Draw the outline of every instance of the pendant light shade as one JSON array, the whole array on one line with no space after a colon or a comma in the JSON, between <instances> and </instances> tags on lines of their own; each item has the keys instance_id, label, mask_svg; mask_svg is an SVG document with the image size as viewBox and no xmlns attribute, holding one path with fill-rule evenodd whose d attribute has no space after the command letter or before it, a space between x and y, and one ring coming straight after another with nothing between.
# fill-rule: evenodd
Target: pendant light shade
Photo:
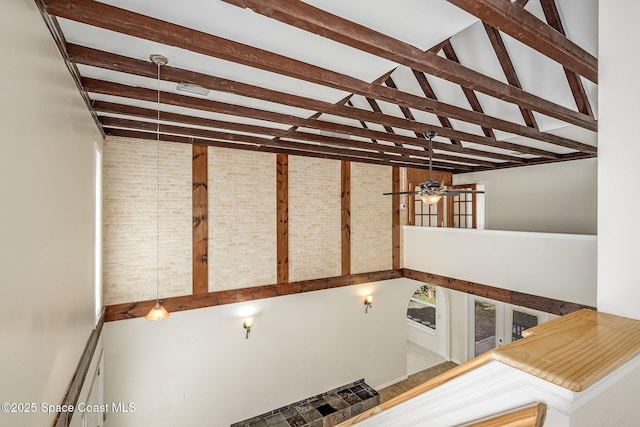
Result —
<instances>
[{"instance_id":1,"label":"pendant light shade","mask_svg":"<svg viewBox=\"0 0 640 427\"><path fill-rule=\"evenodd\" d=\"M155 306L151 309L145 317L146 320L161 320L169 316L169 312L158 302L156 302Z\"/></svg>"},{"instance_id":2,"label":"pendant light shade","mask_svg":"<svg viewBox=\"0 0 640 427\"><path fill-rule=\"evenodd\" d=\"M159 211L160 167L159 163L160 155L159 149L160 139L160 67L168 63L168 59L161 55L150 55L150 61L157 65L157 127L156 131L157 135L156 147L157 153L157 175L156 198L156 211L157 215L156 224L156 304L148 313L145 317L146 320L161 320L169 316L169 312L160 304L158 292L159 280Z\"/></svg>"}]
</instances>

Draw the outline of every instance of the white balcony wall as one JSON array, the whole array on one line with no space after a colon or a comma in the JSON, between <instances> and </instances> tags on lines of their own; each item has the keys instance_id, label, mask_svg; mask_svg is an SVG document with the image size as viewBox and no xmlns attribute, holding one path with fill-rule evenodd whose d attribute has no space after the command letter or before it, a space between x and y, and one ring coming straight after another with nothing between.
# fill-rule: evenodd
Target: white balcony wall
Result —
<instances>
[{"instance_id":1,"label":"white balcony wall","mask_svg":"<svg viewBox=\"0 0 640 427\"><path fill-rule=\"evenodd\" d=\"M596 236L587 235L481 230L434 228L405 226L403 230L404 236L404 267L416 270L520 292L596 307Z\"/></svg>"}]
</instances>

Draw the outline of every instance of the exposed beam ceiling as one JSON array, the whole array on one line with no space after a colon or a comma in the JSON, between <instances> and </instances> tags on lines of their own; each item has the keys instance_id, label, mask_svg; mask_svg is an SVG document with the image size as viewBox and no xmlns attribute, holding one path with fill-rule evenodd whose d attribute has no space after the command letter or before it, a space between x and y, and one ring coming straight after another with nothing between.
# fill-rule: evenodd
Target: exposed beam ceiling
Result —
<instances>
[{"instance_id":1,"label":"exposed beam ceiling","mask_svg":"<svg viewBox=\"0 0 640 427\"><path fill-rule=\"evenodd\" d=\"M502 31L543 54L553 59L565 67L597 84L598 64L597 59L582 48L520 6L508 0L447 0L450 2L479 18L484 22Z\"/></svg>"},{"instance_id":2,"label":"exposed beam ceiling","mask_svg":"<svg viewBox=\"0 0 640 427\"><path fill-rule=\"evenodd\" d=\"M149 4L130 4L122 0L36 0L47 14L46 20L95 117L107 135L156 139L157 67L148 60L148 54L171 51L170 64L161 68L160 140L403 166L426 167L429 155L425 132L437 131L433 154L435 168L457 173L562 161L596 156L595 86L585 86L580 74L595 82L592 70L598 61L570 40L562 23L560 6L552 0L517 2L480 0L477 14L486 24L486 42L473 37L473 18L442 0L428 0L424 7L444 14L442 18L430 16L430 44L415 41L415 30L387 20L385 15L367 15L366 24L348 10L350 5L318 0L228 0L211 4L204 0L187 0L186 6L211 8L211 17L178 13L173 2L162 0ZM555 88L545 93L522 67L529 59L528 47L515 45L513 39L505 40L505 33L526 44L535 43L543 54L562 65L565 74L544 76ZM289 34L276 44L262 43L241 32L220 29L225 20L234 22L234 29L247 25L267 39ZM487 63L476 63L465 44L479 43ZM177 84L206 91L197 96L175 90ZM509 6L497 16L482 14L505 2ZM402 1L393 6L406 17L418 11L405 11ZM524 9L525 5L546 18L548 25ZM330 62L339 47L349 54ZM466 0L448 0L467 10ZM521 26L524 36L519 37L509 32ZM532 28L542 28L533 42ZM377 0L372 0L370 11L376 10ZM278 77L272 85L269 75Z\"/></svg>"}]
</instances>

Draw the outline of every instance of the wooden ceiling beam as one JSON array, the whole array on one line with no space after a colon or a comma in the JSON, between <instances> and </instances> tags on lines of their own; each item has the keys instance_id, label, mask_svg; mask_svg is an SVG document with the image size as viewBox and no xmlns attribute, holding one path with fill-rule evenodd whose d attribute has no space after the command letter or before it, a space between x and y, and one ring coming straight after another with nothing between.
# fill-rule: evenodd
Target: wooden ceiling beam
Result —
<instances>
[{"instance_id":1,"label":"wooden ceiling beam","mask_svg":"<svg viewBox=\"0 0 640 427\"><path fill-rule=\"evenodd\" d=\"M244 132L271 136L328 144L334 144L338 142L343 144L348 143L338 138L312 133L295 130L283 130L275 128L209 119L161 111L161 121ZM99 116L104 113L136 117L152 120L156 120L158 111L139 107L100 101L95 101L93 105L94 110ZM497 162L459 156L447 156L443 153L435 152L434 158L475 165L491 167L496 166ZM471 149L452 151L461 154L492 159L494 155L497 160L509 162L524 163L524 160L511 156L503 156ZM376 148L380 151L394 152L408 156L425 156L424 149L428 148L425 142L422 150L407 148L400 145L399 149L395 146L382 145L370 147L372 149ZM438 150L449 145L434 142ZM366 143L357 141L362 144Z\"/></svg>"},{"instance_id":2,"label":"wooden ceiling beam","mask_svg":"<svg viewBox=\"0 0 640 427\"><path fill-rule=\"evenodd\" d=\"M159 136L160 141L201 145L242 150L285 154L336 160L344 160L356 162L392 166L396 166L416 168L425 168L425 164L414 162L411 160L403 160L400 156L392 157L390 156L388 160L368 157L357 154L340 154L338 150L326 147L314 147L307 144L300 144L300 149L293 146L288 146L268 141L268 145L258 145L251 143L244 143L221 140L217 140L198 138L180 135L168 134L161 133ZM105 133L110 136L152 140L158 139L158 135L154 132L148 132L136 130L115 128L105 128ZM450 168L434 168L437 170L453 171L454 173L458 170Z\"/></svg>"},{"instance_id":3,"label":"wooden ceiling beam","mask_svg":"<svg viewBox=\"0 0 640 427\"><path fill-rule=\"evenodd\" d=\"M519 5L506 0L447 0L451 3L480 19L484 22L516 39L569 69L595 83L598 81L598 62L595 57Z\"/></svg>"},{"instance_id":4,"label":"wooden ceiling beam","mask_svg":"<svg viewBox=\"0 0 640 427\"><path fill-rule=\"evenodd\" d=\"M436 115L443 128L447 128L454 129L449 119L441 115ZM400 110L407 119L415 121L415 118L409 108L403 106L399 106ZM385 81L386 85L394 89L399 89L390 75ZM431 89L430 95L424 94L428 97L437 100L435 93ZM451 143L459 145L461 144L459 140L452 138L450 138ZM426 139L423 134L416 133L416 136L420 138Z\"/></svg>"},{"instance_id":5,"label":"wooden ceiling beam","mask_svg":"<svg viewBox=\"0 0 640 427\"><path fill-rule=\"evenodd\" d=\"M484 114L484 111L475 92L467 87L461 86L463 92L473 111L475 111ZM442 46L443 53L447 59L458 63L460 62L449 38ZM418 82L425 92L431 88L424 73L416 70L412 70ZM490 138L496 139L493 129L485 126L482 126L483 133Z\"/></svg>"},{"instance_id":6,"label":"wooden ceiling beam","mask_svg":"<svg viewBox=\"0 0 640 427\"><path fill-rule=\"evenodd\" d=\"M357 120L361 122L371 122L405 129L420 133L434 131L443 136L485 145L491 145L495 146L496 142L479 136L450 129L442 128L411 120L384 114L378 111L369 111L358 108L345 106L342 102L334 104L268 89L230 80L167 66L162 71L163 80L179 83L190 83L210 89L268 101L320 112L311 117L316 119L322 113L328 113ZM67 48L69 56L78 63L147 77L156 77L157 71L155 65L150 62L122 56L68 43Z\"/></svg>"},{"instance_id":7,"label":"wooden ceiling beam","mask_svg":"<svg viewBox=\"0 0 640 427\"><path fill-rule=\"evenodd\" d=\"M428 154L423 151L393 146L381 145L367 142L348 140L320 135L315 135L296 131L279 140L280 145L292 148L322 149L326 148L334 150L336 154L349 155L365 155L375 158L390 160L404 159L408 161L412 155L411 161L423 166L428 166ZM165 134L171 134L244 143L250 143L268 146L278 146L268 136L255 136L231 133L218 130L204 129L182 126L169 125L160 123L160 131ZM157 123L115 117L104 116L99 119L104 127L117 128L124 128L154 132L157 128ZM450 167L454 166L458 169L471 171L472 167L465 164L489 166L494 166L496 163L445 155L439 155L436 159L435 166ZM296 142L289 139L306 141L324 144L320 145ZM286 131L279 130L278 135L283 137ZM386 154L393 153L406 156L402 157ZM463 164L452 165L445 162L455 162ZM161 113L161 120L166 121L164 113ZM359 150L349 150L354 147ZM366 152L360 150L369 150Z\"/></svg>"},{"instance_id":8,"label":"wooden ceiling beam","mask_svg":"<svg viewBox=\"0 0 640 427\"><path fill-rule=\"evenodd\" d=\"M390 88L379 84L365 82L352 77L298 61L273 53L143 15L98 2L87 0L45 0L48 13L57 16L133 36L242 64L357 94L436 114L442 114L450 118L477 124L561 146L573 145L575 150L595 152L593 147L514 123ZM447 134L442 130L438 133L450 138L463 139L456 136Z\"/></svg>"},{"instance_id":9,"label":"wooden ceiling beam","mask_svg":"<svg viewBox=\"0 0 640 427\"><path fill-rule=\"evenodd\" d=\"M597 123L593 118L554 103L510 85L504 83L471 69L445 59L430 51L424 52L416 47L298 0L222 0L228 3L241 7L250 9L265 16L366 52L384 58L473 89L494 97L531 109L555 118L593 131L597 131ZM507 0L494 0L509 4ZM464 0L458 0L453 3L461 2L464 6Z\"/></svg>"},{"instance_id":10,"label":"wooden ceiling beam","mask_svg":"<svg viewBox=\"0 0 640 427\"><path fill-rule=\"evenodd\" d=\"M593 112L584 87L578 74L568 68L563 66L564 71L576 104L579 111L592 117L594 116ZM562 34L565 35L564 29L561 20L555 1L556 0L540 0L541 5L547 21L550 26Z\"/></svg>"},{"instance_id":11,"label":"wooden ceiling beam","mask_svg":"<svg viewBox=\"0 0 640 427\"><path fill-rule=\"evenodd\" d=\"M291 115L224 103L216 101L171 93L161 92L162 103L176 106L244 117L272 122L305 127L367 138L418 146L425 146L419 139L397 134L390 134L383 132L313 119L306 119ZM157 102L157 92L153 90L83 77L82 82L85 91L142 100L150 102ZM557 154L545 151L502 142L496 142L496 147L508 150L516 150L530 154L551 158L557 158ZM464 148L442 143L438 144L434 143L434 149L472 154L470 150Z\"/></svg>"},{"instance_id":12,"label":"wooden ceiling beam","mask_svg":"<svg viewBox=\"0 0 640 427\"><path fill-rule=\"evenodd\" d=\"M516 71L499 31L493 27L485 23L483 23L485 30L505 76L509 84L522 89L522 87ZM519 106L520 111L527 126L538 129L538 126L531 110L525 107Z\"/></svg>"}]
</instances>

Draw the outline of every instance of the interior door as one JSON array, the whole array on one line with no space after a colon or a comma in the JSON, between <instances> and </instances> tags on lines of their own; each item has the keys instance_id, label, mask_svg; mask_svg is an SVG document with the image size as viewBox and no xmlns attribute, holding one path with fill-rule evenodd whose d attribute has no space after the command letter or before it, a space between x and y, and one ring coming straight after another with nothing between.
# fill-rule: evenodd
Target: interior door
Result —
<instances>
[{"instance_id":1,"label":"interior door","mask_svg":"<svg viewBox=\"0 0 640 427\"><path fill-rule=\"evenodd\" d=\"M473 311L472 320L471 336L472 340L471 352L471 356L475 357L480 355L503 344L503 305L499 303L481 298L474 297L472 307Z\"/></svg>"},{"instance_id":2,"label":"interior door","mask_svg":"<svg viewBox=\"0 0 640 427\"><path fill-rule=\"evenodd\" d=\"M464 193L449 198L449 223L452 228L477 228L477 210L476 193ZM467 190L477 190L477 184L464 184L462 185L453 185L448 187L452 189Z\"/></svg>"},{"instance_id":3,"label":"interior door","mask_svg":"<svg viewBox=\"0 0 640 427\"><path fill-rule=\"evenodd\" d=\"M545 322L550 319L548 313L542 312L474 296L470 296L471 303L470 307L472 311L469 316L470 321L469 346L469 357L475 357L495 348L522 338L525 330Z\"/></svg>"}]
</instances>

